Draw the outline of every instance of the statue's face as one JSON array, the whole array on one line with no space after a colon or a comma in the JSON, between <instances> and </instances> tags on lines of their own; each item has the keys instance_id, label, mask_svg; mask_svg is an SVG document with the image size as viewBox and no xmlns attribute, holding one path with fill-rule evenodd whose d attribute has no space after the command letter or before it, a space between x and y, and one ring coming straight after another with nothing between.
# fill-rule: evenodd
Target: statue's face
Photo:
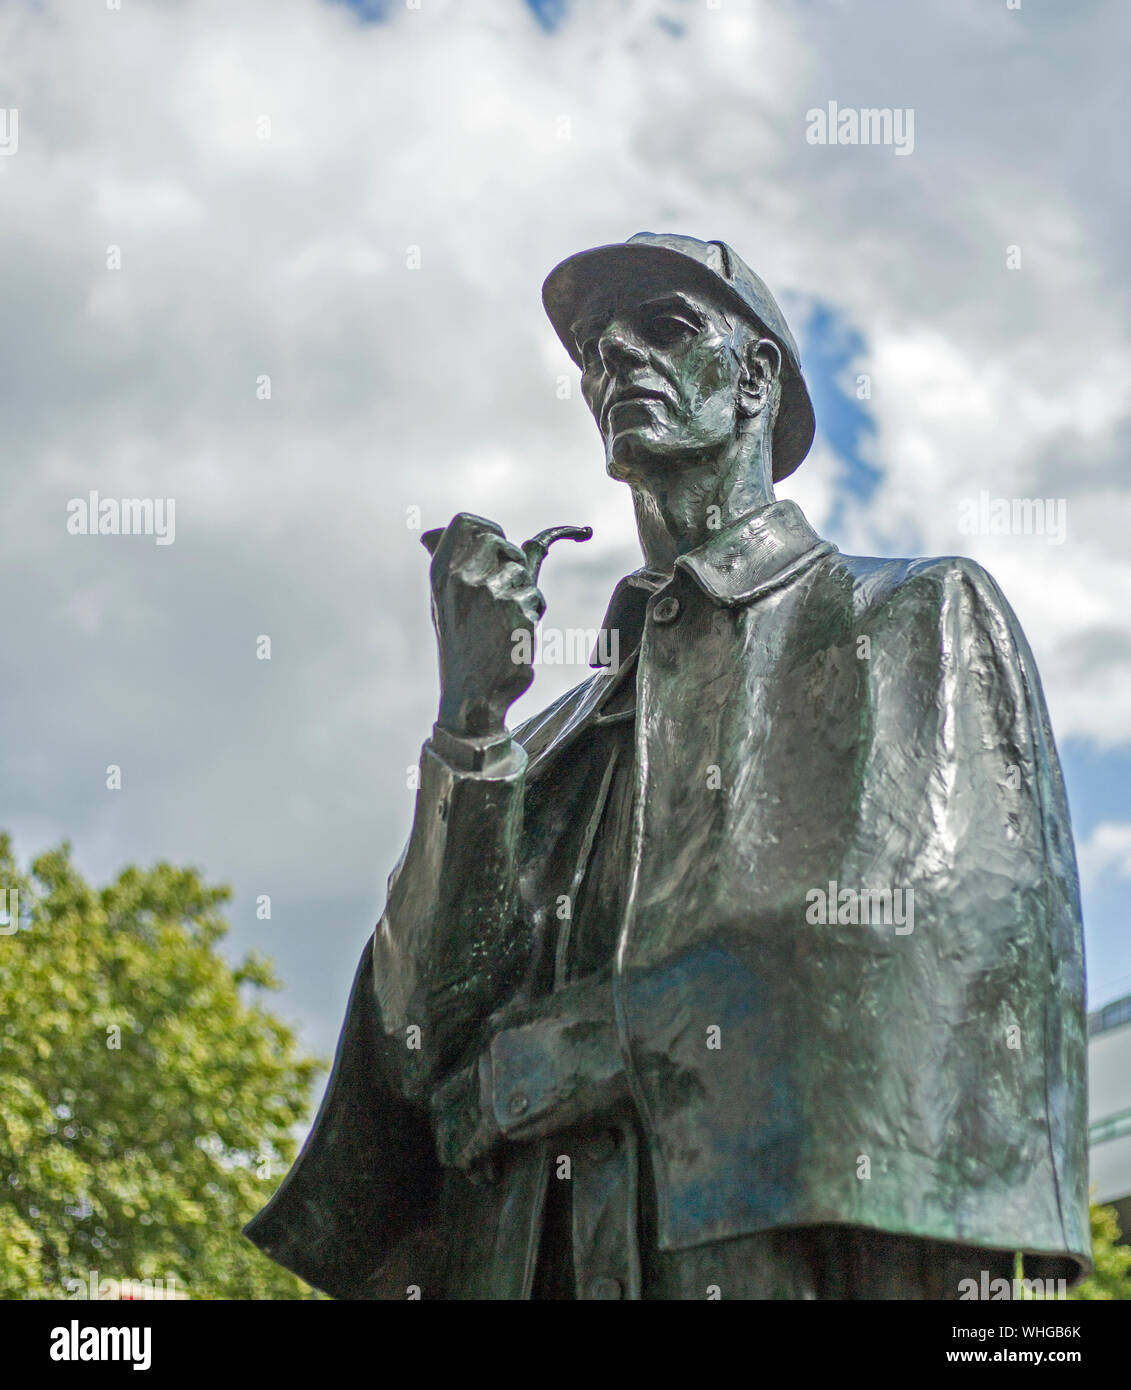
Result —
<instances>
[{"instance_id":1,"label":"statue's face","mask_svg":"<svg viewBox=\"0 0 1131 1390\"><path fill-rule=\"evenodd\" d=\"M605 442L607 468L612 476L627 479L646 471L710 455L734 437L739 424L739 385L742 342L749 336L743 323L737 323L707 297L658 285L628 295L598 292L586 302L572 328L582 362L582 392Z\"/></svg>"}]
</instances>

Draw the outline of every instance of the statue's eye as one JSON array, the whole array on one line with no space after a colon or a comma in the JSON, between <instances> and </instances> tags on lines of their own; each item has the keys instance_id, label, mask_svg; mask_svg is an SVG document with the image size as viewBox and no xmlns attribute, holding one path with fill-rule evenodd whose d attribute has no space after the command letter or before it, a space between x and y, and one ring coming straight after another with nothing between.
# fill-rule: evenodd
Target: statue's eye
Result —
<instances>
[{"instance_id":1,"label":"statue's eye","mask_svg":"<svg viewBox=\"0 0 1131 1390\"><path fill-rule=\"evenodd\" d=\"M697 333L698 327L688 319L675 313L667 312L657 314L650 319L648 327L653 340L663 345L670 345L691 338Z\"/></svg>"},{"instance_id":2,"label":"statue's eye","mask_svg":"<svg viewBox=\"0 0 1131 1390\"><path fill-rule=\"evenodd\" d=\"M598 339L595 334L577 342L578 350L583 369L591 371L599 365Z\"/></svg>"}]
</instances>

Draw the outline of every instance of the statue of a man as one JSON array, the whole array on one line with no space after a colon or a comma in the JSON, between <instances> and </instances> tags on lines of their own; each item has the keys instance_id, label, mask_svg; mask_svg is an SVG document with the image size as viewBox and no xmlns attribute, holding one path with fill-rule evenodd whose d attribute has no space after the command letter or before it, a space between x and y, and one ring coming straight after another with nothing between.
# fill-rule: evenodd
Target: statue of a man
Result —
<instances>
[{"instance_id":1,"label":"statue of a man","mask_svg":"<svg viewBox=\"0 0 1131 1390\"><path fill-rule=\"evenodd\" d=\"M495 524L465 513L427 537L442 686L438 721L423 751L414 826L359 972L326 1098L302 1156L248 1234L265 1251L325 1291L348 1297L631 1298L958 1298L962 1279L1011 1278L1016 1250L1034 1276L1071 1277L1090 1261L1086 1186L1084 997L1078 883L1064 789L1037 672L1018 623L990 576L966 558L887 560L840 555L773 486L803 461L815 419L793 339L769 290L724 243L646 234L570 257L548 276L542 297L604 440L607 471L632 489L644 565L617 585L604 623L618 659L514 732L505 712L532 680L529 641L544 605L535 580L549 537L517 548Z\"/></svg>"}]
</instances>

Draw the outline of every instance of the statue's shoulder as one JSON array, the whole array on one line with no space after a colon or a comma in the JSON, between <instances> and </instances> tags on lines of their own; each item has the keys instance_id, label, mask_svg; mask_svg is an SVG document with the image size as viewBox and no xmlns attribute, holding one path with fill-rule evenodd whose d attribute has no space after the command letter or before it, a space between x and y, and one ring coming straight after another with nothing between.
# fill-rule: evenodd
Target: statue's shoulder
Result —
<instances>
[{"instance_id":1,"label":"statue's shoulder","mask_svg":"<svg viewBox=\"0 0 1131 1390\"><path fill-rule=\"evenodd\" d=\"M831 557L830 573L846 585L850 585L853 607L858 618L879 617L900 611L911 605L927 607L940 613L952 609L962 615L984 610L997 613L1012 626L1016 620L998 584L984 567L969 557L957 555L893 559L837 554Z\"/></svg>"}]
</instances>

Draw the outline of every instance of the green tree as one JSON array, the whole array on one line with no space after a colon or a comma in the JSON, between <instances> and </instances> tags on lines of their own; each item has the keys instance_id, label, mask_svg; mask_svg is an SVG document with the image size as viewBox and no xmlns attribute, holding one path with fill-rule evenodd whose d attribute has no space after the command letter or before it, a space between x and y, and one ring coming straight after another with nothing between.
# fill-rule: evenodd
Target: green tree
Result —
<instances>
[{"instance_id":1,"label":"green tree","mask_svg":"<svg viewBox=\"0 0 1131 1390\"><path fill-rule=\"evenodd\" d=\"M0 928L0 1298L64 1298L89 1285L91 1270L111 1279L173 1279L193 1298L309 1298L310 1288L266 1259L239 1235L242 1224L259 1209L294 1156L293 1132L308 1116L312 1084L323 1064L301 1054L292 1031L261 1005L261 991L278 987L266 962L251 955L234 969L216 949L228 930L219 910L230 890L204 884L196 871L161 863L147 870L130 867L104 888L93 888L74 870L67 845L42 855L21 875L7 836L0 836L0 889L19 892L19 929Z\"/></svg>"},{"instance_id":2,"label":"green tree","mask_svg":"<svg viewBox=\"0 0 1131 1390\"><path fill-rule=\"evenodd\" d=\"M1117 1214L1112 1207L1095 1205L1091 1209L1091 1227L1093 1243L1094 1270L1092 1275L1074 1288L1069 1294L1069 1298L1085 1300L1131 1300L1131 1247L1123 1243Z\"/></svg>"}]
</instances>

